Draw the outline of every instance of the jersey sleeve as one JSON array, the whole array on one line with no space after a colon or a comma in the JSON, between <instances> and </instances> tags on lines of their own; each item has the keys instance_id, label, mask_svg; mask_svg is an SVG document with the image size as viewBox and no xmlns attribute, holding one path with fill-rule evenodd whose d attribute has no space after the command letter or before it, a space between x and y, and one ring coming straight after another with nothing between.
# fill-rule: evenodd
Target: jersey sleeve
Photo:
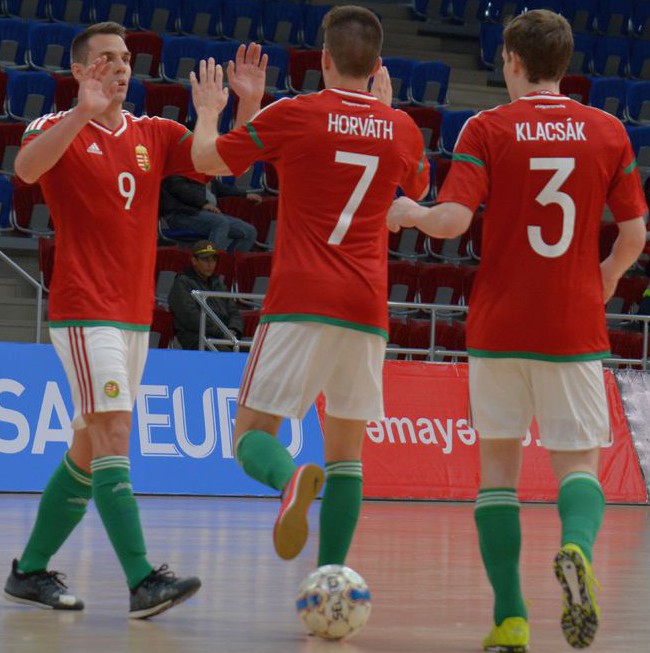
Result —
<instances>
[{"instance_id":1,"label":"jersey sleeve","mask_svg":"<svg viewBox=\"0 0 650 653\"><path fill-rule=\"evenodd\" d=\"M466 124L460 135L453 154L451 167L437 198L437 203L452 202L459 203L474 211L485 201L489 190L487 145L484 128L476 118L471 118Z\"/></svg>"},{"instance_id":2,"label":"jersey sleeve","mask_svg":"<svg viewBox=\"0 0 650 653\"><path fill-rule=\"evenodd\" d=\"M256 161L273 161L277 158L284 142L292 136L291 113L291 99L277 101L269 105L256 114L249 122L219 137L216 143L217 151L234 176L239 176L244 172Z\"/></svg>"},{"instance_id":3,"label":"jersey sleeve","mask_svg":"<svg viewBox=\"0 0 650 653\"><path fill-rule=\"evenodd\" d=\"M607 203L616 221L620 222L644 216L648 210L646 204L639 174L633 150L629 138L621 124L621 141L623 145L623 152L614 177L608 191Z\"/></svg>"},{"instance_id":4,"label":"jersey sleeve","mask_svg":"<svg viewBox=\"0 0 650 653\"><path fill-rule=\"evenodd\" d=\"M163 119L161 125L165 131L165 134L167 146L165 155L163 171L163 178L174 175L179 175L197 180L203 183L206 183L213 178L196 171L193 164L191 156L191 151L193 135L188 129L179 123L172 120Z\"/></svg>"},{"instance_id":5,"label":"jersey sleeve","mask_svg":"<svg viewBox=\"0 0 650 653\"><path fill-rule=\"evenodd\" d=\"M422 134L416 124L409 118L405 121L406 127L406 135L404 142L406 146L404 155L405 161L405 171L400 186L406 195L412 199L419 200L427 189L430 182L430 165L425 153L425 149Z\"/></svg>"}]
</instances>

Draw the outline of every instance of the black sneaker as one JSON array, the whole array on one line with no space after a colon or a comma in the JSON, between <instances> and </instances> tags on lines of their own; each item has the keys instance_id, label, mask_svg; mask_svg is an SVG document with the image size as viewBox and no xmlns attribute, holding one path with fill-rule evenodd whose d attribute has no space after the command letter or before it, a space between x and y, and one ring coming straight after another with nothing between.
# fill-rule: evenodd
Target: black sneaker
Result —
<instances>
[{"instance_id":1,"label":"black sneaker","mask_svg":"<svg viewBox=\"0 0 650 653\"><path fill-rule=\"evenodd\" d=\"M179 578L169 569L168 565L164 564L159 568L153 570L135 589L131 590L129 618L136 619L144 619L159 614L172 607L186 600L195 594L201 586L200 580L195 577Z\"/></svg>"},{"instance_id":2,"label":"black sneaker","mask_svg":"<svg viewBox=\"0 0 650 653\"><path fill-rule=\"evenodd\" d=\"M18 572L18 561L14 559L12 565L12 570L5 584L4 595L9 601L46 609L65 610L81 610L85 607L83 602L67 591L67 587L63 582L65 575L55 571L40 571L25 573Z\"/></svg>"}]
</instances>

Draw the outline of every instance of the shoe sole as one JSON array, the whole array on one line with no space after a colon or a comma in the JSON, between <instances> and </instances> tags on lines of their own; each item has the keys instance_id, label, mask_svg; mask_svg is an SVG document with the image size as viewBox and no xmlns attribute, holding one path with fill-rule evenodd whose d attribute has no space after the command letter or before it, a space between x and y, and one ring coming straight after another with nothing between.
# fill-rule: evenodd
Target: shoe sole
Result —
<instances>
[{"instance_id":1,"label":"shoe sole","mask_svg":"<svg viewBox=\"0 0 650 653\"><path fill-rule=\"evenodd\" d=\"M69 607L65 606L57 607L36 601L18 597L9 593L5 589L4 596L8 601L18 604L48 610L71 611L80 611L84 609L84 605L81 601L81 605L73 607Z\"/></svg>"},{"instance_id":2,"label":"shoe sole","mask_svg":"<svg viewBox=\"0 0 650 653\"><path fill-rule=\"evenodd\" d=\"M175 598L149 608L132 612L128 614L129 619L136 619L140 620L149 618L158 615L179 604L187 600L196 594L201 586L200 581L198 584L187 589L187 591Z\"/></svg>"},{"instance_id":3,"label":"shoe sole","mask_svg":"<svg viewBox=\"0 0 650 653\"><path fill-rule=\"evenodd\" d=\"M484 647L484 651L488 653L527 653L529 650L529 645L508 646L499 645L497 646Z\"/></svg>"},{"instance_id":4,"label":"shoe sole","mask_svg":"<svg viewBox=\"0 0 650 653\"><path fill-rule=\"evenodd\" d=\"M593 642L599 625L599 619L594 602L591 597L588 588L588 576L586 567L582 558L576 551L569 551L561 550L555 558L554 567L556 577L561 586L564 596L564 604L561 622L562 631L567 642L574 648L586 648Z\"/></svg>"},{"instance_id":5,"label":"shoe sole","mask_svg":"<svg viewBox=\"0 0 650 653\"><path fill-rule=\"evenodd\" d=\"M287 560L295 558L302 550L307 540L308 534L308 525L307 516L310 505L318 494L324 482L324 472L318 465L303 465L292 480L288 489L289 497L287 504L283 508L276 521L274 528L274 543L275 549L280 558Z\"/></svg>"}]
</instances>

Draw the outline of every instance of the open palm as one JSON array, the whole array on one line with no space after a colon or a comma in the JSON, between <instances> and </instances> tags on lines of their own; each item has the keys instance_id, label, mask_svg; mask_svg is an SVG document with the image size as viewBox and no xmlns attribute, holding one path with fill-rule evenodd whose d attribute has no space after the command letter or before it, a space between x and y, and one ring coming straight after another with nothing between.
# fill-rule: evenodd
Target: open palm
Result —
<instances>
[{"instance_id":1,"label":"open palm","mask_svg":"<svg viewBox=\"0 0 650 653\"><path fill-rule=\"evenodd\" d=\"M80 109L92 116L99 115L109 107L118 88L117 82L112 79L113 64L107 61L105 57L99 57L90 65L86 67L79 78L78 105Z\"/></svg>"},{"instance_id":2,"label":"open palm","mask_svg":"<svg viewBox=\"0 0 650 653\"><path fill-rule=\"evenodd\" d=\"M242 99L260 102L264 94L266 81L266 71L268 60L268 55L262 53L261 45L254 43L247 45L241 44L237 50L235 62L230 61L227 70L228 82L233 91Z\"/></svg>"}]
</instances>

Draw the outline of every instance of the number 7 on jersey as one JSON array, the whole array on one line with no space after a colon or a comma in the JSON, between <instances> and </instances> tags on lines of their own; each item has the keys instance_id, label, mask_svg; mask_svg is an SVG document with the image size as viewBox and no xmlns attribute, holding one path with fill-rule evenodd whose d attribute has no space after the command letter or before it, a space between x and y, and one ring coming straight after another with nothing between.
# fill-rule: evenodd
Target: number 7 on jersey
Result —
<instances>
[{"instance_id":1,"label":"number 7 on jersey","mask_svg":"<svg viewBox=\"0 0 650 653\"><path fill-rule=\"evenodd\" d=\"M379 157L375 156L341 151L337 151L335 155L335 162L363 167L364 171L341 214L338 221L327 242L331 245L340 245L350 226L354 215L364 198L377 170L379 161Z\"/></svg>"}]
</instances>

